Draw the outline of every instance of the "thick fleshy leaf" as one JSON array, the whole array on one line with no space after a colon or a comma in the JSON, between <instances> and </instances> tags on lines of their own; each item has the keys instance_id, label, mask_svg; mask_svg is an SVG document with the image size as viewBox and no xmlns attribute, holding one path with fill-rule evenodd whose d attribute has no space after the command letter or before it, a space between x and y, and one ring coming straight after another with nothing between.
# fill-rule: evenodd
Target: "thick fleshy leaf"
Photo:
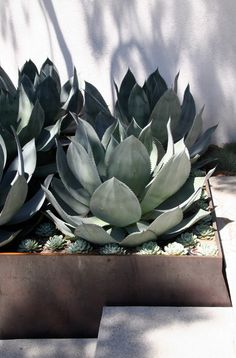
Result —
<instances>
[{"instance_id":1,"label":"thick fleshy leaf","mask_svg":"<svg viewBox=\"0 0 236 358\"><path fill-rule=\"evenodd\" d=\"M218 125L216 125L207 129L200 137L197 141L190 149L190 153L191 157L193 157L197 155L201 155L205 152L208 147L210 143L211 137L213 133L216 129Z\"/></svg>"},{"instance_id":2,"label":"thick fleshy leaf","mask_svg":"<svg viewBox=\"0 0 236 358\"><path fill-rule=\"evenodd\" d=\"M2 247L11 242L22 230L12 231L8 231L0 229L0 247Z\"/></svg>"},{"instance_id":3,"label":"thick fleshy leaf","mask_svg":"<svg viewBox=\"0 0 236 358\"><path fill-rule=\"evenodd\" d=\"M36 66L32 60L28 60L30 61L26 61L22 68L20 72L20 76L26 75L30 80L33 84L34 82L36 75L38 75L38 71Z\"/></svg>"},{"instance_id":4,"label":"thick fleshy leaf","mask_svg":"<svg viewBox=\"0 0 236 358\"><path fill-rule=\"evenodd\" d=\"M102 137L101 142L105 149L108 145L110 141L111 137L113 134L115 130L118 125L118 121L116 121L108 127L104 133Z\"/></svg>"},{"instance_id":5,"label":"thick fleshy leaf","mask_svg":"<svg viewBox=\"0 0 236 358\"><path fill-rule=\"evenodd\" d=\"M33 139L25 145L22 149L22 160L24 164L24 171L25 172L20 175L24 174L28 183L35 170L36 166L37 156L35 145L35 140ZM8 168L3 178L3 180L1 184L6 187L10 186L10 185L14 178L17 174L17 172L19 169L19 156L12 161L12 162Z\"/></svg>"},{"instance_id":6,"label":"thick fleshy leaf","mask_svg":"<svg viewBox=\"0 0 236 358\"><path fill-rule=\"evenodd\" d=\"M141 128L147 125L150 112L149 102L144 90L137 84L135 84L130 93L128 101L128 108L130 117L135 119L137 123Z\"/></svg>"},{"instance_id":7,"label":"thick fleshy leaf","mask_svg":"<svg viewBox=\"0 0 236 358\"><path fill-rule=\"evenodd\" d=\"M45 79L50 78L52 79L56 86L57 92L60 93L61 87L60 79L58 71L56 67L53 62L49 59L47 58L45 62L43 64L40 70L40 75L39 73L40 78L40 82L43 82Z\"/></svg>"},{"instance_id":8,"label":"thick fleshy leaf","mask_svg":"<svg viewBox=\"0 0 236 358\"><path fill-rule=\"evenodd\" d=\"M161 210L165 210L179 206L191 197L198 189L202 188L203 185L205 181L205 177L189 177L188 179L182 187L174 195L169 198L159 206L160 211ZM199 195L201 195L201 192L199 192Z\"/></svg>"},{"instance_id":9,"label":"thick fleshy leaf","mask_svg":"<svg viewBox=\"0 0 236 358\"><path fill-rule=\"evenodd\" d=\"M153 136L159 140L163 144L165 144L167 140L167 123L171 117L171 125L172 131L178 126L180 118L181 110L179 100L177 96L173 90L169 89L163 95L159 100L155 106L152 112L150 117L151 125Z\"/></svg>"},{"instance_id":10,"label":"thick fleshy leaf","mask_svg":"<svg viewBox=\"0 0 236 358\"><path fill-rule=\"evenodd\" d=\"M179 208L175 208L175 209L167 211L162 213L149 225L145 231L140 233L141 234L133 233L131 234L126 237L121 243L121 245L128 246L136 246L140 245L145 242L156 239L164 233L181 222L183 218L183 213L181 209Z\"/></svg>"},{"instance_id":11,"label":"thick fleshy leaf","mask_svg":"<svg viewBox=\"0 0 236 358\"><path fill-rule=\"evenodd\" d=\"M51 147L55 145L55 138L59 135L62 121L64 119L59 119L54 125L43 128L40 135L37 139L36 146L37 144L37 150L40 151L47 151L52 148Z\"/></svg>"},{"instance_id":12,"label":"thick fleshy leaf","mask_svg":"<svg viewBox=\"0 0 236 358\"><path fill-rule=\"evenodd\" d=\"M156 175L162 167L165 164L172 158L175 153L175 148L173 139L171 129L171 121L170 118L167 124L167 134L168 136L167 149L165 153L159 162L157 167L155 168L154 175Z\"/></svg>"},{"instance_id":13,"label":"thick fleshy leaf","mask_svg":"<svg viewBox=\"0 0 236 358\"><path fill-rule=\"evenodd\" d=\"M111 243L116 243L116 241L102 228L96 225L90 224L82 224L75 229L75 234L80 237L92 243L100 245L103 245Z\"/></svg>"},{"instance_id":14,"label":"thick fleshy leaf","mask_svg":"<svg viewBox=\"0 0 236 358\"><path fill-rule=\"evenodd\" d=\"M180 153L176 154L165 164L162 167L156 175L153 180L147 188L146 193L141 203L142 210L143 214L147 213L152 210L156 208L180 189L189 177L191 166L189 156L186 149Z\"/></svg>"},{"instance_id":15,"label":"thick fleshy leaf","mask_svg":"<svg viewBox=\"0 0 236 358\"><path fill-rule=\"evenodd\" d=\"M94 123L92 123L100 139L102 138L108 127L109 128L115 121L116 123L116 120L111 114L102 112L100 112L96 115Z\"/></svg>"},{"instance_id":16,"label":"thick fleshy leaf","mask_svg":"<svg viewBox=\"0 0 236 358\"><path fill-rule=\"evenodd\" d=\"M23 87L29 99L32 103L35 103L35 88L33 83L27 75L23 74L23 77L22 75L20 79L19 77L19 85L21 84Z\"/></svg>"},{"instance_id":17,"label":"thick fleshy leaf","mask_svg":"<svg viewBox=\"0 0 236 358\"><path fill-rule=\"evenodd\" d=\"M14 96L16 93L16 89L13 83L7 74L0 65L0 80L1 85L0 88L5 90L10 93L10 94Z\"/></svg>"},{"instance_id":18,"label":"thick fleshy leaf","mask_svg":"<svg viewBox=\"0 0 236 358\"><path fill-rule=\"evenodd\" d=\"M187 134L186 138L185 139L185 145L188 147L186 148L191 148L197 140L201 134L202 130L202 123L203 123L202 119L202 115L204 108L203 106L202 109L200 111L195 117L191 128Z\"/></svg>"},{"instance_id":19,"label":"thick fleshy leaf","mask_svg":"<svg viewBox=\"0 0 236 358\"><path fill-rule=\"evenodd\" d=\"M120 244L121 246L134 247L141 245L143 243L155 240L157 239L157 237L155 233L149 230L148 230L141 232L137 232L129 234Z\"/></svg>"},{"instance_id":20,"label":"thick fleshy leaf","mask_svg":"<svg viewBox=\"0 0 236 358\"><path fill-rule=\"evenodd\" d=\"M125 184L137 195L141 193L150 180L151 166L149 155L144 145L138 139L131 135L118 145L111 154L108 165L108 177L110 178L114 177L118 179Z\"/></svg>"},{"instance_id":21,"label":"thick fleshy leaf","mask_svg":"<svg viewBox=\"0 0 236 358\"><path fill-rule=\"evenodd\" d=\"M85 82L85 112L90 116L94 118L101 112L103 113L110 114L109 108L108 107L104 99L101 94L97 89L97 88L90 83L89 82Z\"/></svg>"},{"instance_id":22,"label":"thick fleshy leaf","mask_svg":"<svg viewBox=\"0 0 236 358\"><path fill-rule=\"evenodd\" d=\"M52 205L59 215L63 220L74 228L82 224L82 221L79 215L73 216L68 214L62 207L58 202L55 197L50 190L49 191L46 187L42 186L42 188L44 191L48 200Z\"/></svg>"},{"instance_id":23,"label":"thick fleshy leaf","mask_svg":"<svg viewBox=\"0 0 236 358\"><path fill-rule=\"evenodd\" d=\"M108 166L109 161L110 163L110 158L114 150L119 144L117 140L116 140L112 135L108 145L106 149L105 159L104 159L106 167L107 166Z\"/></svg>"},{"instance_id":24,"label":"thick fleshy leaf","mask_svg":"<svg viewBox=\"0 0 236 358\"><path fill-rule=\"evenodd\" d=\"M133 135L138 138L142 130L142 129L138 124L134 118L133 118L129 125L127 129L127 136L129 136Z\"/></svg>"},{"instance_id":25,"label":"thick fleshy leaf","mask_svg":"<svg viewBox=\"0 0 236 358\"><path fill-rule=\"evenodd\" d=\"M210 214L209 211L207 211L200 209L198 212L189 217L182 220L182 222L171 229L167 232L165 234L163 237L164 239L168 239L172 237L174 237L180 234L185 231L192 226L197 222Z\"/></svg>"},{"instance_id":26,"label":"thick fleshy leaf","mask_svg":"<svg viewBox=\"0 0 236 358\"><path fill-rule=\"evenodd\" d=\"M174 91L177 95L178 91L178 80L180 72L179 74L179 71L175 77L174 82Z\"/></svg>"},{"instance_id":27,"label":"thick fleshy leaf","mask_svg":"<svg viewBox=\"0 0 236 358\"><path fill-rule=\"evenodd\" d=\"M23 205L25 201L27 194L28 190L28 186L26 180L23 176L18 176L7 195L3 208L0 214L0 225L3 225L9 222L18 211Z\"/></svg>"},{"instance_id":28,"label":"thick fleshy leaf","mask_svg":"<svg viewBox=\"0 0 236 358\"><path fill-rule=\"evenodd\" d=\"M46 214L54 223L57 229L59 230L65 235L69 237L74 237L73 231L75 231L69 228L70 225L65 222L64 221L60 219L56 216L49 210L48 211L47 209Z\"/></svg>"},{"instance_id":29,"label":"thick fleshy leaf","mask_svg":"<svg viewBox=\"0 0 236 358\"><path fill-rule=\"evenodd\" d=\"M62 182L56 178L54 178L52 182L51 187L56 194L60 197L65 204L66 205L70 207L76 214L84 216L88 214L89 210L89 207L83 204L74 198L66 189Z\"/></svg>"},{"instance_id":30,"label":"thick fleshy leaf","mask_svg":"<svg viewBox=\"0 0 236 358\"><path fill-rule=\"evenodd\" d=\"M81 144L76 141L70 142L67 152L67 159L68 165L73 174L85 189L91 194L98 188L101 183L101 180L98 173L96 166L90 158L88 154Z\"/></svg>"},{"instance_id":31,"label":"thick fleshy leaf","mask_svg":"<svg viewBox=\"0 0 236 358\"><path fill-rule=\"evenodd\" d=\"M158 69L156 69L148 78L143 87L147 95L149 102L151 111L154 107L160 98L165 92L168 89L165 81L160 74Z\"/></svg>"},{"instance_id":32,"label":"thick fleshy leaf","mask_svg":"<svg viewBox=\"0 0 236 358\"><path fill-rule=\"evenodd\" d=\"M29 99L22 85L20 85L19 92L19 104L18 119L19 125L18 123L17 133L19 133L21 132L23 128L27 127L27 126L29 122L32 111L34 106L32 102Z\"/></svg>"},{"instance_id":33,"label":"thick fleshy leaf","mask_svg":"<svg viewBox=\"0 0 236 358\"><path fill-rule=\"evenodd\" d=\"M74 118L76 117L72 114L73 118L76 120L77 126L76 132L75 134L75 138L86 150L88 153L88 143L91 147L93 154L94 159L97 165L102 161L104 160L105 151L97 134L94 129L89 123L85 121L80 118ZM87 139L88 142L84 142Z\"/></svg>"},{"instance_id":34,"label":"thick fleshy leaf","mask_svg":"<svg viewBox=\"0 0 236 358\"><path fill-rule=\"evenodd\" d=\"M10 221L9 224L15 224L22 223L30 219L36 214L37 214L42 207L44 203L46 197L44 191L40 188L32 198L25 203L24 204L17 213ZM45 180L44 182L44 186L48 189L49 186L52 178L52 176L48 176Z\"/></svg>"},{"instance_id":35,"label":"thick fleshy leaf","mask_svg":"<svg viewBox=\"0 0 236 358\"><path fill-rule=\"evenodd\" d=\"M5 144L3 139L1 135L0 136L0 183L2 178L4 168L6 163L7 157L7 153Z\"/></svg>"},{"instance_id":36,"label":"thick fleshy leaf","mask_svg":"<svg viewBox=\"0 0 236 358\"><path fill-rule=\"evenodd\" d=\"M67 162L66 156L60 143L59 141L57 144L57 152L56 157L57 167L60 178L62 181L64 185L71 195L77 200L78 200L85 205L89 205L90 197L90 195L83 189L78 181L70 169Z\"/></svg>"},{"instance_id":37,"label":"thick fleshy leaf","mask_svg":"<svg viewBox=\"0 0 236 358\"><path fill-rule=\"evenodd\" d=\"M175 141L177 141L184 137L188 132L192 126L196 114L195 103L193 97L190 91L190 86L188 85L185 91L184 96L183 102L181 108L181 114L180 119L177 126L173 126L173 136Z\"/></svg>"},{"instance_id":38,"label":"thick fleshy leaf","mask_svg":"<svg viewBox=\"0 0 236 358\"><path fill-rule=\"evenodd\" d=\"M123 227L127 226L136 222L141 218L141 209L137 198L133 192L126 185L115 178L111 178L99 186L91 198L90 204L90 208L93 214L99 218L109 223L114 226Z\"/></svg>"},{"instance_id":39,"label":"thick fleshy leaf","mask_svg":"<svg viewBox=\"0 0 236 358\"><path fill-rule=\"evenodd\" d=\"M136 83L135 77L134 76L130 69L129 68L123 79L121 83L119 91L117 91L117 96L118 98L117 103L118 101L118 106L127 118L129 118L128 104L128 100L130 93L132 89Z\"/></svg>"},{"instance_id":40,"label":"thick fleshy leaf","mask_svg":"<svg viewBox=\"0 0 236 358\"><path fill-rule=\"evenodd\" d=\"M56 122L57 118L58 120L57 115L61 105L60 102L60 94L58 91L57 84L52 77L48 76L39 84L37 92L37 97L44 111L45 115L45 125L48 126L52 125Z\"/></svg>"}]
</instances>

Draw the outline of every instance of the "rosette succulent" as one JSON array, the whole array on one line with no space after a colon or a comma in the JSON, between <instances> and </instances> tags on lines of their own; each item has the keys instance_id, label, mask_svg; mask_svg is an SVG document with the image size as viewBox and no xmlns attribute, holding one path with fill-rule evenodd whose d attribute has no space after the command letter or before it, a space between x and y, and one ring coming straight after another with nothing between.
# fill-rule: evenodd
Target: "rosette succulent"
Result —
<instances>
[{"instance_id":1,"label":"rosette succulent","mask_svg":"<svg viewBox=\"0 0 236 358\"><path fill-rule=\"evenodd\" d=\"M51 222L45 222L38 225L35 230L35 234L38 236L43 237L49 237L54 235L55 233L56 235L56 230L55 225Z\"/></svg>"},{"instance_id":2,"label":"rosette succulent","mask_svg":"<svg viewBox=\"0 0 236 358\"><path fill-rule=\"evenodd\" d=\"M172 242L174 243L169 243L168 245L164 247L164 254L167 255L172 255L176 256L185 255L188 253L188 249L184 247L185 246L180 243L176 242Z\"/></svg>"},{"instance_id":3,"label":"rosette succulent","mask_svg":"<svg viewBox=\"0 0 236 358\"><path fill-rule=\"evenodd\" d=\"M102 255L124 255L126 254L126 250L118 244L114 243L110 243L103 246L99 249L99 253Z\"/></svg>"},{"instance_id":4,"label":"rosette succulent","mask_svg":"<svg viewBox=\"0 0 236 358\"><path fill-rule=\"evenodd\" d=\"M53 252L56 251L63 250L67 242L63 236L64 235L55 235L51 237L47 240L47 241L44 246L45 248L46 249Z\"/></svg>"},{"instance_id":5,"label":"rosette succulent","mask_svg":"<svg viewBox=\"0 0 236 358\"><path fill-rule=\"evenodd\" d=\"M86 253L91 252L93 248L91 244L85 240L81 239L77 239L76 241L70 243L67 248L67 253L71 254Z\"/></svg>"},{"instance_id":6,"label":"rosette succulent","mask_svg":"<svg viewBox=\"0 0 236 358\"><path fill-rule=\"evenodd\" d=\"M197 242L197 236L192 233L186 232L187 233L182 233L176 240L176 242L181 244L185 247L192 247L196 246Z\"/></svg>"},{"instance_id":7,"label":"rosette succulent","mask_svg":"<svg viewBox=\"0 0 236 358\"><path fill-rule=\"evenodd\" d=\"M18 247L18 251L21 252L27 252L31 253L34 252L38 252L42 250L42 245L39 244L36 240L32 239L25 239L21 241Z\"/></svg>"},{"instance_id":8,"label":"rosette succulent","mask_svg":"<svg viewBox=\"0 0 236 358\"><path fill-rule=\"evenodd\" d=\"M183 137L193 163L206 151L210 142L211 136L217 125L211 127L202 133L202 118L203 108L196 114L195 102L188 85L185 91L182 103L181 104L177 94L178 80L178 75L175 77L174 89L169 89L165 81L157 70L151 74L142 87L138 84L132 72L128 70L122 81L119 90L115 83L117 98L114 117L99 91L92 85L86 82L85 91L85 117L94 127L97 131L100 137L108 127L112 128L116 135L121 135L125 131L138 135L145 129L152 132L153 137L160 143L159 147L166 146L168 137L166 128L169 118L171 118L171 129L175 143Z\"/></svg>"},{"instance_id":9,"label":"rosette succulent","mask_svg":"<svg viewBox=\"0 0 236 358\"><path fill-rule=\"evenodd\" d=\"M36 191L29 187L31 178L35 170L36 164L36 149L34 139L27 143L22 149L15 131L13 129L13 134L15 139L18 152L18 156L11 163L7 168L6 166L8 152L4 141L0 134L0 246L4 246L15 238L22 230L22 223L26 222L32 218L41 208L45 200L45 195L42 189L40 188ZM51 180L49 176L45 181L47 188Z\"/></svg>"},{"instance_id":10,"label":"rosette succulent","mask_svg":"<svg viewBox=\"0 0 236 358\"><path fill-rule=\"evenodd\" d=\"M54 178L51 185L51 190L43 188L49 201L59 215L59 217L51 210L47 211L59 230L68 236L76 235L92 243L103 245L111 243L117 243L122 246L135 247L161 237L169 238L180 234L209 213L204 210L200 209L195 212L189 210L194 202L199 199L202 187L205 181L211 173L204 177L197 178L190 177L191 163L188 151L182 139L174 145L169 122L168 127L168 140L167 151L160 161L158 154L158 149L150 134L146 136L146 140L142 141L142 137L137 138L132 135L125 137L119 144L109 132L105 133L101 141L91 125L82 119L77 119L77 128L76 133L65 153L60 143L57 144L57 166L59 178Z\"/></svg>"},{"instance_id":11,"label":"rosette succulent","mask_svg":"<svg viewBox=\"0 0 236 358\"><path fill-rule=\"evenodd\" d=\"M205 242L204 243L200 243L197 247L197 248L193 250L193 253L200 256L216 256L218 254L218 250L217 245Z\"/></svg>"},{"instance_id":12,"label":"rosette succulent","mask_svg":"<svg viewBox=\"0 0 236 358\"><path fill-rule=\"evenodd\" d=\"M143 244L139 247L137 247L136 252L136 254L141 255L161 255L162 253L162 251L160 247L157 243L158 242L153 241L149 241L149 242Z\"/></svg>"},{"instance_id":13,"label":"rosette succulent","mask_svg":"<svg viewBox=\"0 0 236 358\"><path fill-rule=\"evenodd\" d=\"M196 226L194 229L194 231L198 237L198 238L203 239L210 240L208 239L213 239L215 235L215 231L213 227L207 224L203 224L205 223L197 225Z\"/></svg>"},{"instance_id":14,"label":"rosette succulent","mask_svg":"<svg viewBox=\"0 0 236 358\"><path fill-rule=\"evenodd\" d=\"M81 110L83 105L83 99L82 94L79 88L76 71L74 71L74 76L62 87L57 69L54 65L48 58L42 66L39 73L33 61L27 61L19 73L18 84L16 88L4 70L0 67L0 133L6 142L9 158L15 157L16 151L16 145L10 127L14 127L16 131L22 146L34 138L38 155L37 173L43 176L48 172L55 172L55 165L53 165L53 153L48 155L49 150L55 145L55 139L60 134L62 119L64 128L71 122L69 112L72 111L78 114Z\"/></svg>"}]
</instances>

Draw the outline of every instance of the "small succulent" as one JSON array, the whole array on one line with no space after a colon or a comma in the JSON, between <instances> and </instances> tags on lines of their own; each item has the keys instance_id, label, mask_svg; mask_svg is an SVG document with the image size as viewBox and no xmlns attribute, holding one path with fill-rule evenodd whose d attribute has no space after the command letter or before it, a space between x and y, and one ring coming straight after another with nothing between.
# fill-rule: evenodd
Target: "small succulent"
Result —
<instances>
[{"instance_id":1,"label":"small succulent","mask_svg":"<svg viewBox=\"0 0 236 358\"><path fill-rule=\"evenodd\" d=\"M197 242L197 237L196 235L192 233L186 232L187 233L182 233L181 236L176 239L176 242L183 245L185 247L192 247L196 246Z\"/></svg>"},{"instance_id":2,"label":"small succulent","mask_svg":"<svg viewBox=\"0 0 236 358\"><path fill-rule=\"evenodd\" d=\"M210 226L212 223L212 217L210 213L209 215L205 217L199 221L199 224L202 224Z\"/></svg>"},{"instance_id":3,"label":"small succulent","mask_svg":"<svg viewBox=\"0 0 236 358\"><path fill-rule=\"evenodd\" d=\"M209 240L213 239L215 235L215 231L213 227L207 224L203 224L205 223L197 225L194 229L195 234L201 239Z\"/></svg>"},{"instance_id":4,"label":"small succulent","mask_svg":"<svg viewBox=\"0 0 236 358\"><path fill-rule=\"evenodd\" d=\"M199 208L204 210L208 210L209 206L208 202L204 199L199 199L196 203Z\"/></svg>"},{"instance_id":5,"label":"small succulent","mask_svg":"<svg viewBox=\"0 0 236 358\"><path fill-rule=\"evenodd\" d=\"M46 241L45 248L50 251L55 251L62 250L65 246L67 242L66 241L63 236L64 235L55 235L51 237Z\"/></svg>"},{"instance_id":6,"label":"small succulent","mask_svg":"<svg viewBox=\"0 0 236 358\"><path fill-rule=\"evenodd\" d=\"M93 248L91 244L85 240L81 239L78 239L74 242L70 243L66 251L68 252L66 253L73 254L82 253L86 253L90 252Z\"/></svg>"},{"instance_id":7,"label":"small succulent","mask_svg":"<svg viewBox=\"0 0 236 358\"><path fill-rule=\"evenodd\" d=\"M42 245L39 244L36 240L32 239L25 239L20 242L18 249L19 252L38 252L42 250Z\"/></svg>"},{"instance_id":8,"label":"small succulent","mask_svg":"<svg viewBox=\"0 0 236 358\"><path fill-rule=\"evenodd\" d=\"M202 243L200 243L196 249L194 249L193 253L200 256L216 256L218 254L218 250L216 245L215 244L211 244L206 242Z\"/></svg>"},{"instance_id":9,"label":"small succulent","mask_svg":"<svg viewBox=\"0 0 236 358\"><path fill-rule=\"evenodd\" d=\"M126 254L126 250L118 244L114 243L110 243L105 245L100 248L99 253L103 255L124 255Z\"/></svg>"},{"instance_id":10,"label":"small succulent","mask_svg":"<svg viewBox=\"0 0 236 358\"><path fill-rule=\"evenodd\" d=\"M186 255L188 253L188 249L184 247L184 245L180 243L176 242L172 242L174 243L169 243L168 245L164 247L164 254L167 255L176 255L174 256Z\"/></svg>"},{"instance_id":11,"label":"small succulent","mask_svg":"<svg viewBox=\"0 0 236 358\"><path fill-rule=\"evenodd\" d=\"M145 243L138 247L137 246L137 250L136 254L141 255L160 255L162 254L162 250L161 249L155 241L152 241Z\"/></svg>"},{"instance_id":12,"label":"small succulent","mask_svg":"<svg viewBox=\"0 0 236 358\"><path fill-rule=\"evenodd\" d=\"M49 237L53 236L56 232L56 229L54 224L50 222L45 222L38 225L35 230L35 234L38 236L43 237Z\"/></svg>"}]
</instances>

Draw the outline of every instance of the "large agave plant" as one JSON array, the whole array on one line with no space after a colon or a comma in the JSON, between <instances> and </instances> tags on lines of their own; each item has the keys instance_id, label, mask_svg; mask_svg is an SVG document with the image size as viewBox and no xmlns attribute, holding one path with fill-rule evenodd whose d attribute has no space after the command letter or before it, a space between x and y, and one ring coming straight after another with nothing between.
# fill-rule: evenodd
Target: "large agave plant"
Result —
<instances>
[{"instance_id":1,"label":"large agave plant","mask_svg":"<svg viewBox=\"0 0 236 358\"><path fill-rule=\"evenodd\" d=\"M59 141L57 147L57 168L60 179L56 178L52 180L51 190L44 188L47 198L59 215L59 218L49 209L48 214L63 233L70 236L76 235L92 243L99 244L117 243L123 246L137 246L160 237L168 238L178 235L199 220L208 215L207 211L201 209L194 212L189 211L192 205L201 196L201 190L206 178L190 176L191 163L188 151L182 139L174 145L169 122L167 127L168 133L168 141L167 150L162 159L158 159L158 149L149 132L144 142L141 134L137 139L133 134L127 137L119 143L113 138L112 133L105 132L101 142L93 128L87 121L77 119L77 131L68 148L66 155Z\"/></svg>"},{"instance_id":2,"label":"large agave plant","mask_svg":"<svg viewBox=\"0 0 236 358\"><path fill-rule=\"evenodd\" d=\"M137 82L132 72L128 70L122 81L119 90L115 83L117 98L114 117L111 113L107 105L99 91L90 83L86 83L85 92L85 117L96 129L101 137L108 126L114 126L114 122L119 126L123 127L122 131L129 134L130 128L135 128L137 133L141 132L143 128L149 126L153 136L156 139L165 147L167 143L167 122L171 117L171 129L175 143L184 137L186 147L189 149L191 160L193 163L205 152L210 142L211 136L217 126L213 126L202 133L202 118L203 108L196 114L195 102L188 85L185 91L183 100L181 104L177 94L178 80L178 75L176 76L173 89L169 89L165 81L157 70L150 75L142 87Z\"/></svg>"},{"instance_id":3,"label":"large agave plant","mask_svg":"<svg viewBox=\"0 0 236 358\"><path fill-rule=\"evenodd\" d=\"M21 232L22 228L21 224L32 218L41 208L45 199L45 194L41 188L33 194L29 195L29 183L36 167L36 151L35 140L33 139L24 146L22 150L16 133L13 130L18 152L18 155L6 169L7 155L7 149L4 140L0 134L0 247L5 245L11 241ZM47 188L50 182L50 177L48 177L44 183Z\"/></svg>"},{"instance_id":4,"label":"large agave plant","mask_svg":"<svg viewBox=\"0 0 236 358\"><path fill-rule=\"evenodd\" d=\"M68 126L70 119L69 111L80 113L83 105L83 98L79 88L77 75L75 70L74 75L65 85L61 87L60 77L56 68L52 62L47 59L42 66L39 73L33 61L27 61L19 73L18 86L16 88L4 70L0 67L0 133L6 142L9 159L16 155L16 144L10 128L13 126L17 133L20 142L22 146L35 137L36 142L36 146L38 153L38 167L41 161L44 165L48 163L48 152L55 143L55 138L59 135L63 119L63 128ZM50 169L46 167L46 173ZM55 171L52 165L52 171Z\"/></svg>"}]
</instances>

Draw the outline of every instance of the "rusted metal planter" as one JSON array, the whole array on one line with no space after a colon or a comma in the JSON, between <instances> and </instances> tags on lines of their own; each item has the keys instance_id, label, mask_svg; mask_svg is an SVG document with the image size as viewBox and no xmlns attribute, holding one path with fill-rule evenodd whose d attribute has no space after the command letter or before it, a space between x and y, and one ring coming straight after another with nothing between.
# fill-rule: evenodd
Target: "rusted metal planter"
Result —
<instances>
[{"instance_id":1,"label":"rusted metal planter","mask_svg":"<svg viewBox=\"0 0 236 358\"><path fill-rule=\"evenodd\" d=\"M0 253L0 339L18 338L61 337L96 337L97 335L103 305L109 305L156 306L160 305L185 306L231 306L231 303L224 275L224 261L218 234L216 231L216 240L219 250L219 255L215 257L185 256L142 256L138 255L122 256L72 255L52 254L48 255L36 254Z\"/></svg>"}]
</instances>

